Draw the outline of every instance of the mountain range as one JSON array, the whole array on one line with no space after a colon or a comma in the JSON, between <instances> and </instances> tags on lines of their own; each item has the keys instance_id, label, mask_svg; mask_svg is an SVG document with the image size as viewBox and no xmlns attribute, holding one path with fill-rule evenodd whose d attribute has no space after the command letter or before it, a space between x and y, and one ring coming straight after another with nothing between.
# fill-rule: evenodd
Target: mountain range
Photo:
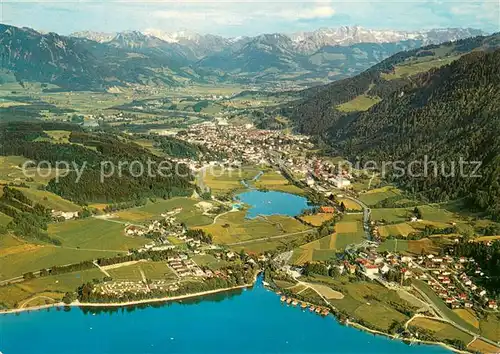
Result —
<instances>
[{"instance_id":1,"label":"mountain range","mask_svg":"<svg viewBox=\"0 0 500 354\"><path fill-rule=\"evenodd\" d=\"M0 25L0 68L14 75L18 81L38 81L57 85L64 89L104 90L113 87L133 84L144 85L179 85L214 82L263 83L273 82L277 80L308 85L315 85L352 76L363 71L384 59L400 51L416 48L429 43L436 43L477 35L480 31L469 29L445 29L420 32L378 31L364 29L360 27L346 27L293 34L265 34L253 37L227 38L214 35L203 35L187 32L167 33L151 30L145 32L131 31L116 33L78 32L70 36L62 36L55 33L41 33L31 29Z\"/></svg>"},{"instance_id":2,"label":"mountain range","mask_svg":"<svg viewBox=\"0 0 500 354\"><path fill-rule=\"evenodd\" d=\"M486 34L479 30L468 28L456 28L434 29L422 31L374 30L356 26L343 26L336 28L321 28L314 31L297 32L289 34L285 33L278 34L290 39L293 50L303 54L312 54L321 48L327 46L343 46L361 43L391 43L412 40L420 41L424 45L440 43ZM223 50L236 44L249 42L255 37L238 37L230 38L209 34L200 34L189 31L168 32L152 29L146 29L143 34L159 38L168 43L177 43L181 45L193 47L198 46L206 50L202 55L203 57ZM120 33L108 33L85 31L71 34L70 36L90 39L102 43L110 41Z\"/></svg>"}]
</instances>

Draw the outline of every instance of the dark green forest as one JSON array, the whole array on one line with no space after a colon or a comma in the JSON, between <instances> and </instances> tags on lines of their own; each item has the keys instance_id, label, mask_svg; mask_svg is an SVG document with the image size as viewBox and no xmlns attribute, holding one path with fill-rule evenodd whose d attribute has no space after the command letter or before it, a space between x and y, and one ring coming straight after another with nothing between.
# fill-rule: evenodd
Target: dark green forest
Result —
<instances>
[{"instance_id":1,"label":"dark green forest","mask_svg":"<svg viewBox=\"0 0 500 354\"><path fill-rule=\"evenodd\" d=\"M367 112L357 114L354 119L331 128L328 137L335 147L351 158L359 157L365 161L373 160L379 163L401 161L400 165L393 164L388 167L387 178L416 194L431 200L442 201L466 197L471 208L485 210L494 217L500 217L500 65L500 50L492 53L474 52L443 68L414 77L412 85L405 86L401 91L393 94Z\"/></svg>"},{"instance_id":2,"label":"dark green forest","mask_svg":"<svg viewBox=\"0 0 500 354\"><path fill-rule=\"evenodd\" d=\"M65 161L75 166L82 172L80 176L73 168L66 176L50 180L46 189L67 199L83 204L90 202L99 202L114 203L153 197L169 198L173 196L190 195L193 189L188 167L159 158L140 146L117 135L102 132L90 133L85 132L77 125L54 123L29 123L11 122L0 125L0 156L19 155L35 161L47 161L55 168L57 161ZM41 138L49 138L45 131L52 130L71 130L70 143L54 144L48 141L37 141ZM113 167L116 173L111 174ZM105 178L101 172L105 171Z\"/></svg>"},{"instance_id":3,"label":"dark green forest","mask_svg":"<svg viewBox=\"0 0 500 354\"><path fill-rule=\"evenodd\" d=\"M388 180L404 188L415 197L433 201L445 201L464 197L468 207L480 211L485 211L496 219L500 218L500 65L500 51L491 51L499 42L499 35L458 41L454 45L454 51L460 53L479 47L490 49L485 51L473 51L448 65L413 76L394 80L381 79L381 72L390 72L396 64L420 53L424 54L436 45L418 51L402 52L386 60L354 78L343 80L305 94L306 99L296 105L288 112L298 130L314 135L327 144L336 153L361 162L375 161L381 169L383 161L389 163L386 176ZM365 112L342 113L334 108L338 104L348 101L368 90L384 99ZM479 170L475 171L478 161L482 163ZM410 164L413 175L407 173ZM402 167L406 169L404 173L400 171Z\"/></svg>"}]
</instances>

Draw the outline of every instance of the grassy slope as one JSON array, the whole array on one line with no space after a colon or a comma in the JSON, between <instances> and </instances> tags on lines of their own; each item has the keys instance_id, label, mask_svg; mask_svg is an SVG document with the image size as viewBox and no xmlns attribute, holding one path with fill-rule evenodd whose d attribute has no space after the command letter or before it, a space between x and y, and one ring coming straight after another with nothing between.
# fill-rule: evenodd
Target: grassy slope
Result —
<instances>
[{"instance_id":1,"label":"grassy slope","mask_svg":"<svg viewBox=\"0 0 500 354\"><path fill-rule=\"evenodd\" d=\"M33 271L37 271L43 268L47 268L56 265L63 265L77 263L81 261L94 259L100 257L110 257L116 255L116 252L105 252L90 251L67 249L50 246L44 246L38 248L32 249L28 251L8 254L4 256L0 256L0 280L4 280L19 276L26 272Z\"/></svg>"},{"instance_id":2,"label":"grassy slope","mask_svg":"<svg viewBox=\"0 0 500 354\"><path fill-rule=\"evenodd\" d=\"M63 223L50 224L48 229L49 235L62 241L63 246L68 247L79 247L85 249L116 250L121 251L125 251L131 248L136 248L141 246L148 242L147 238L139 237L134 237L126 236L123 232L125 225L109 221L91 218L86 219L62 222Z\"/></svg>"},{"instance_id":3,"label":"grassy slope","mask_svg":"<svg viewBox=\"0 0 500 354\"><path fill-rule=\"evenodd\" d=\"M31 188L18 188L24 195L33 201L42 205L52 210L62 211L66 212L70 212L81 211L82 209L80 206L62 198L59 196L49 192Z\"/></svg>"}]
</instances>

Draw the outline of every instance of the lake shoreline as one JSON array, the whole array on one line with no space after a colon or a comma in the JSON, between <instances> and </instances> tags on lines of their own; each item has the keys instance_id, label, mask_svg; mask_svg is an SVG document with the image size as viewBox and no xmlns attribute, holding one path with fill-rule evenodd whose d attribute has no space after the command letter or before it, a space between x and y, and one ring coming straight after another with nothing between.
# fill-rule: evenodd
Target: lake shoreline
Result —
<instances>
[{"instance_id":1,"label":"lake shoreline","mask_svg":"<svg viewBox=\"0 0 500 354\"><path fill-rule=\"evenodd\" d=\"M69 304L62 302L57 303L17 309L4 310L0 310L0 315L19 314L25 312L38 311L46 309L66 307L67 308L116 308L157 303L164 303L186 299L201 298L211 295L230 292L236 290L253 288L257 281L257 274L252 283L240 285L235 287L216 289L202 292L169 297L147 299L122 302L104 303L81 303L77 301ZM356 322L349 322L348 325L361 331L397 340L406 343L403 339L391 334L371 329ZM436 342L413 339L409 342L430 345L437 345L456 353L466 354L472 352L459 350L443 342ZM330 313L336 322L340 324L340 322L334 313ZM273 292L276 292L271 288L264 285L264 287Z\"/></svg>"},{"instance_id":2,"label":"lake shoreline","mask_svg":"<svg viewBox=\"0 0 500 354\"><path fill-rule=\"evenodd\" d=\"M123 307L146 304L164 302L168 302L207 296L220 293L230 292L235 290L251 288L255 285L255 280L253 283L240 285L234 287L217 289L207 291L176 296L171 297L155 298L122 302L102 303L97 302L95 303L81 303L77 301L67 304L63 302L37 306L5 310L0 310L0 315L4 315L27 312L59 307L77 307L86 308L99 307L104 308L108 307L110 308Z\"/></svg>"},{"instance_id":3,"label":"lake shoreline","mask_svg":"<svg viewBox=\"0 0 500 354\"><path fill-rule=\"evenodd\" d=\"M457 349L443 342L438 342L428 341L412 338L414 339L409 339L405 341L405 340L392 334L379 331L371 329L360 324L355 322L349 322L349 325L365 332L371 333L375 335L378 335L401 341L406 343L406 342L422 344L431 345L438 345L446 349L456 353L467 354L472 352Z\"/></svg>"}]
</instances>

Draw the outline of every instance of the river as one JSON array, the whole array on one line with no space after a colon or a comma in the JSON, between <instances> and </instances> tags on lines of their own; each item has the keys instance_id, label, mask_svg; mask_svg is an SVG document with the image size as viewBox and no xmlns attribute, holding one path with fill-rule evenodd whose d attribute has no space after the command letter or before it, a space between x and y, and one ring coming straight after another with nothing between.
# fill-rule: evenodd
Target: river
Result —
<instances>
[{"instance_id":1,"label":"river","mask_svg":"<svg viewBox=\"0 0 500 354\"><path fill-rule=\"evenodd\" d=\"M0 351L4 354L53 354L68 353L102 354L175 353L201 354L208 353L403 353L449 353L440 346L416 345L409 346L399 341L367 333L354 328L340 325L332 316L324 317L281 303L278 296L264 287L260 279L253 288L228 294L220 294L197 300L103 310L73 308L69 310L55 309L0 315Z\"/></svg>"}]
</instances>

